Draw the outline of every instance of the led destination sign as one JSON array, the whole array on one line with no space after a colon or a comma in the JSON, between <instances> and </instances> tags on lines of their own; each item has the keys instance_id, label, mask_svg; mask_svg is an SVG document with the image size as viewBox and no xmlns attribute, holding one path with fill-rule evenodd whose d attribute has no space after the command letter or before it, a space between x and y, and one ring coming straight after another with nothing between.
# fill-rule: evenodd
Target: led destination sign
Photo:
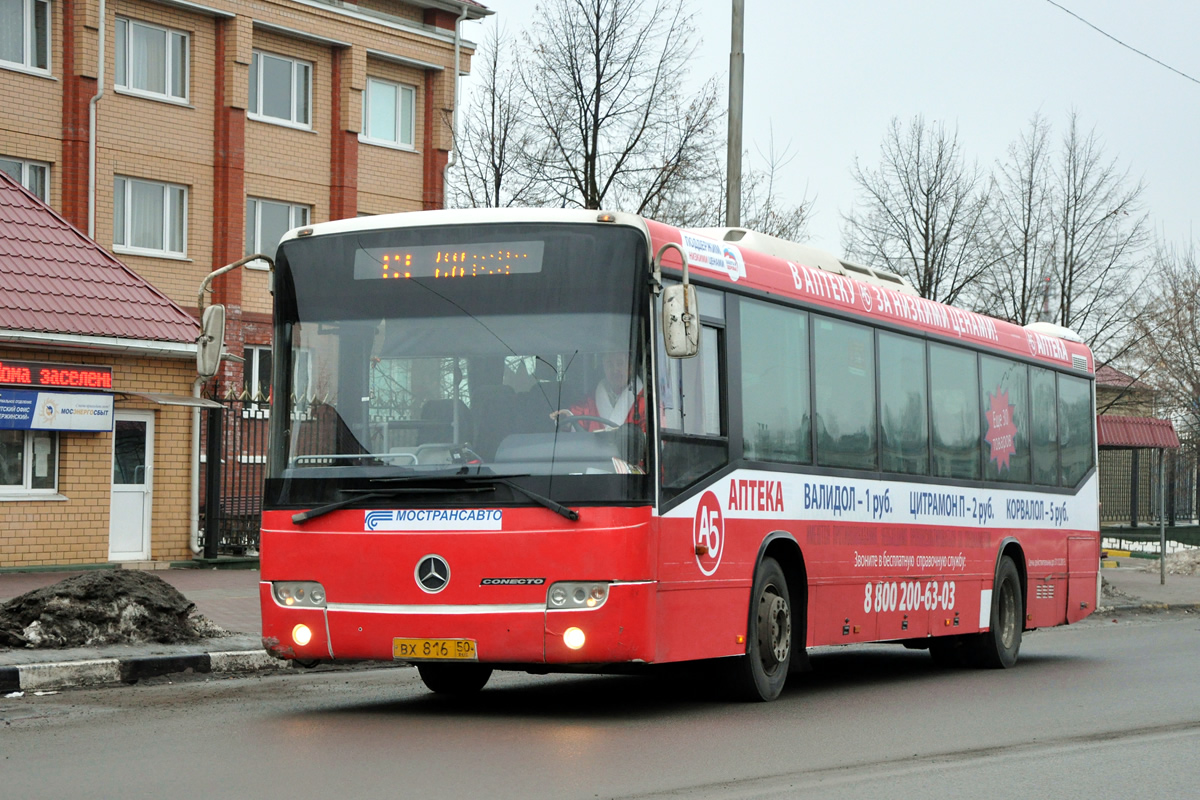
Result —
<instances>
[{"instance_id":1,"label":"led destination sign","mask_svg":"<svg viewBox=\"0 0 1200 800\"><path fill-rule=\"evenodd\" d=\"M0 362L0 385L42 388L63 388L112 389L112 368L104 366L78 365L67 365L55 363L5 360Z\"/></svg>"},{"instance_id":2,"label":"led destination sign","mask_svg":"<svg viewBox=\"0 0 1200 800\"><path fill-rule=\"evenodd\" d=\"M431 245L401 248L362 248L355 251L354 280L427 278L448 279L534 273L541 273L544 247L543 241L515 241L506 242L445 246Z\"/></svg>"}]
</instances>

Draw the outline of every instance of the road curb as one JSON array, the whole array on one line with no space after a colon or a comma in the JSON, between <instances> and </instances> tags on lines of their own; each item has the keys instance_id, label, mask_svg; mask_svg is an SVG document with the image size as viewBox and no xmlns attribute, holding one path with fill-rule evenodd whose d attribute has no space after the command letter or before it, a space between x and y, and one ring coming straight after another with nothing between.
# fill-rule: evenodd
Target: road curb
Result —
<instances>
[{"instance_id":1,"label":"road curb","mask_svg":"<svg viewBox=\"0 0 1200 800\"><path fill-rule=\"evenodd\" d=\"M291 662L280 661L267 654L265 650L249 650L179 655L164 655L95 659L66 662L38 663L0 667L0 694L18 692L135 683L142 679L189 672L201 674L241 673L291 668Z\"/></svg>"},{"instance_id":2,"label":"road curb","mask_svg":"<svg viewBox=\"0 0 1200 800\"><path fill-rule=\"evenodd\" d=\"M1157 603L1132 603L1097 607L1097 613L1106 613L1116 611L1162 611L1169 610L1200 611L1200 603L1185 603L1179 604Z\"/></svg>"}]
</instances>

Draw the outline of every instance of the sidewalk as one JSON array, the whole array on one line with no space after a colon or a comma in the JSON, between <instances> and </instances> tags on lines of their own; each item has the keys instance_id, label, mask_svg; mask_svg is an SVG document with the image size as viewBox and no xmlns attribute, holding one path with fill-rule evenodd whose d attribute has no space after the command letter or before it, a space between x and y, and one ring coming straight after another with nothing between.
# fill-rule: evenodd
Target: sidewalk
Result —
<instances>
[{"instance_id":1,"label":"sidewalk","mask_svg":"<svg viewBox=\"0 0 1200 800\"><path fill-rule=\"evenodd\" d=\"M234 635L184 644L115 645L91 648L0 650L0 695L14 692L122 682L129 683L145 678L181 672L218 673L287 668L291 665L268 656L261 645L261 618L259 604L259 571L255 569L183 569L155 570L153 574L170 584L196 605L197 611ZM0 602L81 573L64 571L56 572L0 573Z\"/></svg>"},{"instance_id":2,"label":"sidewalk","mask_svg":"<svg viewBox=\"0 0 1200 800\"><path fill-rule=\"evenodd\" d=\"M11 692L124 682L191 670L202 673L245 672L254 670L287 668L292 664L269 657L261 645L261 618L259 604L259 573L258 569L158 569L153 573L175 587L196 605L198 612L235 635L180 645L126 645L55 650L0 650L0 696ZM1101 598L1100 608L1106 611L1119 610L1184 608L1200 610L1200 575L1168 575L1166 586L1161 585L1156 560L1117 557L1110 559L1120 566L1102 568L1102 577L1117 593ZM50 585L80 573L61 572L0 573L0 603L38 587ZM1153 573L1138 567L1153 566Z\"/></svg>"},{"instance_id":3,"label":"sidewalk","mask_svg":"<svg viewBox=\"0 0 1200 800\"><path fill-rule=\"evenodd\" d=\"M1105 562L1116 562L1118 566L1101 568L1101 574L1107 584L1121 594L1101 598L1101 607L1117 610L1182 608L1200 610L1200 575L1166 575L1166 585L1160 584L1159 560L1117 556L1108 558Z\"/></svg>"}]
</instances>

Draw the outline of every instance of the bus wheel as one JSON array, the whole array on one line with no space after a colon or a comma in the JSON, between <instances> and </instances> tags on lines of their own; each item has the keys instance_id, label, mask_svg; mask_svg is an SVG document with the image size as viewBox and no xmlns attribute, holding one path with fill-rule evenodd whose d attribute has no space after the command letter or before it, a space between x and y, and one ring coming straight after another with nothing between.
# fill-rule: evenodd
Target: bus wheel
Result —
<instances>
[{"instance_id":1,"label":"bus wheel","mask_svg":"<svg viewBox=\"0 0 1200 800\"><path fill-rule=\"evenodd\" d=\"M976 642L974 661L978 666L988 668L1010 668L1016 663L1020 646L1024 620L1024 613L1019 574L1011 558L1005 555L1000 561L991 597L990 630L982 634Z\"/></svg>"},{"instance_id":2,"label":"bus wheel","mask_svg":"<svg viewBox=\"0 0 1200 800\"><path fill-rule=\"evenodd\" d=\"M435 664L418 664L417 668L420 676L426 687L435 693L453 695L463 695L476 693L482 689L491 677L492 669L483 665L475 664L455 664L437 663Z\"/></svg>"},{"instance_id":3,"label":"bus wheel","mask_svg":"<svg viewBox=\"0 0 1200 800\"><path fill-rule=\"evenodd\" d=\"M737 699L749 701L771 701L779 696L786 681L791 660L792 632L792 614L789 592L784 574L777 561L771 558L764 558L757 571L751 596L752 603L746 656L734 660L731 687Z\"/></svg>"}]
</instances>

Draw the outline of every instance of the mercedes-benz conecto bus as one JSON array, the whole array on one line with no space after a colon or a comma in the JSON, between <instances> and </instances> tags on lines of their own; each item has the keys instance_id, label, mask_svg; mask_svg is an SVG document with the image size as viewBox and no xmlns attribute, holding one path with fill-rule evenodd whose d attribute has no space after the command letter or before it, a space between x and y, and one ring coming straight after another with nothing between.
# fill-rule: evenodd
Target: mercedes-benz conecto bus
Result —
<instances>
[{"instance_id":1,"label":"mercedes-benz conecto bus","mask_svg":"<svg viewBox=\"0 0 1200 800\"><path fill-rule=\"evenodd\" d=\"M900 277L741 229L683 230L627 214L576 210L472 210L397 214L328 222L286 234L274 263L274 387L261 542L261 599L265 644L278 657L309 662L389 660L414 664L432 691L462 693L481 689L495 670L624 672L636 666L703 660L736 696L773 700L813 646L885 641L928 650L937 661L1008 668L1016 662L1023 631L1077 621L1096 607L1099 546L1092 353L1071 332L1050 326L1018 326L920 298Z\"/></svg>"}]
</instances>

